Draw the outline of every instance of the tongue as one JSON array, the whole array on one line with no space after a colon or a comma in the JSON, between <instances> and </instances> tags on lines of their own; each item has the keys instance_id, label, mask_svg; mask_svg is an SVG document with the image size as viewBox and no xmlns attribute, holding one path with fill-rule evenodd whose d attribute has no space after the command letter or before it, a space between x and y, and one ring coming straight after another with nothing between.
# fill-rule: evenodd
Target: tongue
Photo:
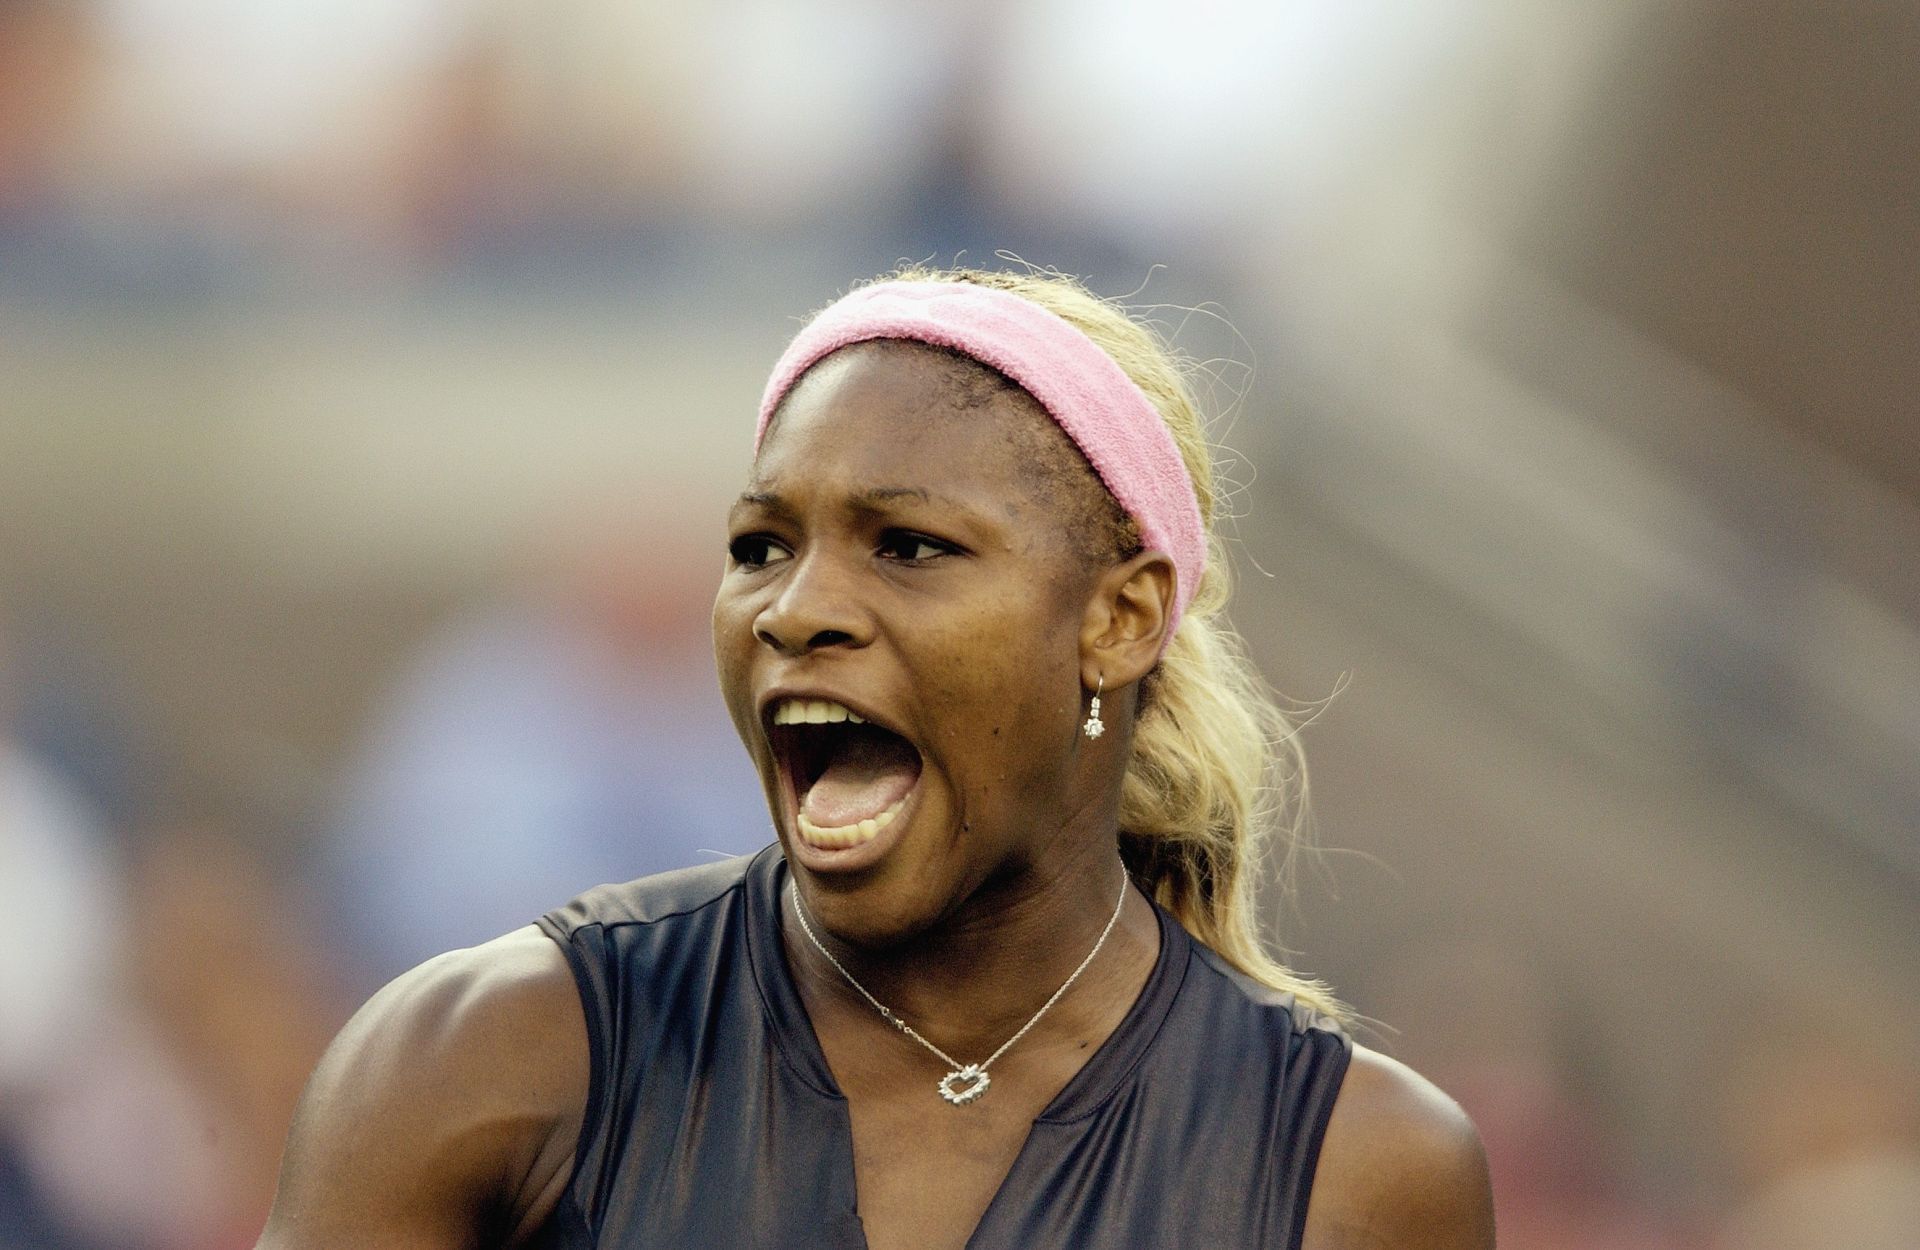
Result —
<instances>
[{"instance_id":1,"label":"tongue","mask_svg":"<svg viewBox=\"0 0 1920 1250\"><path fill-rule=\"evenodd\" d=\"M812 823L823 828L844 827L881 814L910 792L920 773L919 755L906 741L894 735L854 734L802 798L801 809Z\"/></svg>"}]
</instances>

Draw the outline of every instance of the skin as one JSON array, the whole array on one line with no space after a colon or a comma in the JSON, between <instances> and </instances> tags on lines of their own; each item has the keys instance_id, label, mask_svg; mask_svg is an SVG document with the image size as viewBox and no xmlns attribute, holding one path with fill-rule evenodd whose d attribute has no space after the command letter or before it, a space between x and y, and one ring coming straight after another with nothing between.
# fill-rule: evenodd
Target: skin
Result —
<instances>
[{"instance_id":1,"label":"skin","mask_svg":"<svg viewBox=\"0 0 1920 1250\"><path fill-rule=\"evenodd\" d=\"M1065 439L1023 393L998 387L981 396L977 369L913 344L863 344L824 360L789 394L729 520L729 560L714 611L715 645L726 702L765 786L796 885L822 939L869 990L952 1055L983 1059L1020 1027L1093 947L1122 886L1114 832L1139 683L1156 660L1175 584L1165 556L1096 561L1058 519L1075 509L1032 470L1037 438ZM333 1043L302 1099L263 1248L520 1245L550 1214L569 1175L587 1087L587 1042L578 997L557 946L530 929L427 963L378 994ZM1082 979L992 1070L993 1092L962 1115L928 1114L941 1063L889 1027L809 943L785 907L787 959L823 1050L850 1107L860 1214L872 1247L962 1247L1013 1162L1031 1123L1127 1014L1158 956L1152 908L1129 886L1118 923ZM1358 1047L1325 1138L1305 1235L1309 1250L1481 1250L1494 1244L1485 1161L1472 1126L1448 1098L1401 1064ZM920 780L883 855L852 866L797 845L791 797L767 729L772 702L785 695L835 699L908 738L922 754ZM1108 734L1090 741L1077 732L1098 679Z\"/></svg>"}]
</instances>

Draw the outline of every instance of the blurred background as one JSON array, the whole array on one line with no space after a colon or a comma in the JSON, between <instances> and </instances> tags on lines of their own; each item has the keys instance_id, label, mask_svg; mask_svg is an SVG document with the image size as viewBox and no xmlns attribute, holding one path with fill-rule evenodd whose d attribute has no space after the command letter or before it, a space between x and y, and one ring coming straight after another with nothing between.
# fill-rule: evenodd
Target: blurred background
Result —
<instances>
[{"instance_id":1,"label":"blurred background","mask_svg":"<svg viewBox=\"0 0 1920 1250\"><path fill-rule=\"evenodd\" d=\"M371 988L428 954L508 930L591 884L757 848L771 835L713 686L705 620L763 373L806 311L901 259L997 264L1001 248L1147 306L1210 371L1235 494L1240 624L1278 690L1327 705L1307 735L1320 844L1274 912L1290 948L1379 1024L1369 1039L1430 1073L1476 1115L1491 1154L1504 1247L1920 1247L1920 10L1893 0L1157 0L943 4L917 0L0 0L0 916L0 1248L247 1247L264 1219L288 1114L318 1049Z\"/></svg>"}]
</instances>

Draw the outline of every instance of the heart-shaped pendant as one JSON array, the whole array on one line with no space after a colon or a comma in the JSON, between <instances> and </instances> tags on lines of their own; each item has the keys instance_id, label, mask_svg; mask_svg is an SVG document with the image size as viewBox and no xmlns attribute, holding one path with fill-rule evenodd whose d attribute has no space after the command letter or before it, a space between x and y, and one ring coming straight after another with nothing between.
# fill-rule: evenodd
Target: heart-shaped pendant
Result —
<instances>
[{"instance_id":1,"label":"heart-shaped pendant","mask_svg":"<svg viewBox=\"0 0 1920 1250\"><path fill-rule=\"evenodd\" d=\"M942 1098L956 1106L966 1105L981 1096L991 1083L987 1072L975 1065L970 1065L951 1071L939 1082L939 1092Z\"/></svg>"}]
</instances>

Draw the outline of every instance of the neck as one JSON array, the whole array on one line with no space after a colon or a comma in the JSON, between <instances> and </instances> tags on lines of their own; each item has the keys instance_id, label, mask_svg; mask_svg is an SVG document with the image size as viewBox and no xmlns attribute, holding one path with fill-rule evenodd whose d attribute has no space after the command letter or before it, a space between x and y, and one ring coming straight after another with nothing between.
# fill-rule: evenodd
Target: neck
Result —
<instances>
[{"instance_id":1,"label":"neck","mask_svg":"<svg viewBox=\"0 0 1920 1250\"><path fill-rule=\"evenodd\" d=\"M983 1060L1025 1024L1099 946L1078 979L1035 1028L1042 1032L1084 1032L1091 1022L1125 1013L1157 954L1158 922L1145 898L1129 885L1115 921L1125 871L1110 841L1102 854L1087 854L1046 874L1026 873L982 886L937 925L883 950L864 950L836 939L809 915L813 935L844 969L836 968L798 925L791 890L782 902L787 948L809 1010L878 1021L879 1015L848 977L933 1043L964 1063Z\"/></svg>"}]
</instances>

